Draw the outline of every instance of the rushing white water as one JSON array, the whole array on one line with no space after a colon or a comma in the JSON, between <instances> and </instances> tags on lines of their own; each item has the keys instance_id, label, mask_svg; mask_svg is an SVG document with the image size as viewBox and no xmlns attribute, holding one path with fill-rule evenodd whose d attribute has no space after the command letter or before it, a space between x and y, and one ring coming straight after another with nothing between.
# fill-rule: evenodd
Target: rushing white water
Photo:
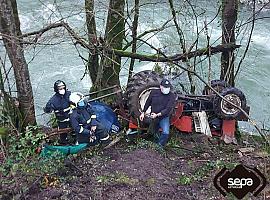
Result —
<instances>
[{"instance_id":1,"label":"rushing white water","mask_svg":"<svg viewBox=\"0 0 270 200\"><path fill-rule=\"evenodd\" d=\"M29 65L35 100L36 112L40 123L44 123L47 119L44 115L40 116L42 112L42 108L53 93L53 84L55 80L60 79L66 82L70 90L75 91L88 92L91 82L88 75L84 76L85 69L83 60L79 58L77 49L73 45L72 40L68 39L66 33L63 37L61 29L55 29L42 36L39 42L44 43L61 43L57 45L42 45L35 48L26 47L26 55ZM236 85L245 93L248 103L251 107L251 117L270 128L270 117L268 113L270 106L270 69L268 60L270 56L270 24L268 19L260 19L256 24L250 48L239 74ZM42 1L21 0L17 0L21 24L22 32L28 32L40 29L49 23L56 22L63 18L80 34L84 35L86 29L85 22L85 17L83 11L84 0L66 1L40 0ZM140 14L140 19L139 32L143 32L152 28L160 27L164 23L171 17L167 1L157 1L158 3L148 5L141 7ZM180 53L180 47L175 45L179 40L174 28L169 28L160 33L147 35L144 39L149 38L148 42L152 45L163 50L167 53ZM199 29L204 27L204 21L209 22L216 13L218 6L217 1L211 1L201 0L192 2L206 11L203 16L198 18L198 25ZM105 29L106 13L108 4L101 0L96 3L96 14L98 35L102 35ZM220 40L221 30L219 25L220 21L217 20L208 26L208 33L211 38L211 43L213 46L220 44ZM184 30L188 46L193 42L196 36L195 20L187 19L187 23L181 26ZM136 62L135 72L146 69L152 69L155 63L141 62ZM218 78L218 71L220 54L212 57L212 67L217 70L212 72L214 78ZM124 65L120 75L123 85L127 79L127 70L129 62L123 59ZM242 6L239 19L243 20L251 16L251 10ZM207 62L200 63L197 69L206 79ZM145 45L141 45L137 51L145 53L155 53L155 51ZM242 31L238 38L244 43L247 39L248 34ZM87 51L78 47L81 54L87 58ZM205 40L200 40L199 46L203 47L207 46ZM261 17L270 15L270 11L264 11ZM239 51L238 56L241 56L245 46ZM153 2L155 1L142 1L141 3ZM201 37L206 37L204 33L201 33ZM247 128L249 128L247 124L243 124ZM185 15L191 15L189 12ZM2 49L0 53L4 53Z\"/></svg>"}]
</instances>

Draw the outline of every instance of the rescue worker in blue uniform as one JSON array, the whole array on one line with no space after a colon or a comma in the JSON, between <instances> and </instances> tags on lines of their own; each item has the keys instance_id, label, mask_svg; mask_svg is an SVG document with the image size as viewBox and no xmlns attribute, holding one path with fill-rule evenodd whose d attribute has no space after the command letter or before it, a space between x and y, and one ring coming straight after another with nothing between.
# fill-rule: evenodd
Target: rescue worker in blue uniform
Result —
<instances>
[{"instance_id":1,"label":"rescue worker in blue uniform","mask_svg":"<svg viewBox=\"0 0 270 200\"><path fill-rule=\"evenodd\" d=\"M49 113L54 112L55 114L59 130L60 129L62 129L70 127L70 123L69 116L70 108L69 97L71 93L71 92L67 90L66 85L63 81L59 80L57 80L54 84L54 90L55 94L49 100L44 108L44 113ZM62 144L67 144L67 133L64 133L60 135L60 141L58 141Z\"/></svg>"},{"instance_id":2,"label":"rescue worker in blue uniform","mask_svg":"<svg viewBox=\"0 0 270 200\"><path fill-rule=\"evenodd\" d=\"M99 123L96 119L96 115L92 112L91 105L87 103L84 97L84 95L78 92L75 92L70 95L70 102L72 105L72 109L70 115L70 121L73 128L76 134L78 144L84 143L88 143L91 147L92 146L99 143L100 142L102 144L106 144L110 143L110 137L108 133L101 123Z\"/></svg>"}]
</instances>

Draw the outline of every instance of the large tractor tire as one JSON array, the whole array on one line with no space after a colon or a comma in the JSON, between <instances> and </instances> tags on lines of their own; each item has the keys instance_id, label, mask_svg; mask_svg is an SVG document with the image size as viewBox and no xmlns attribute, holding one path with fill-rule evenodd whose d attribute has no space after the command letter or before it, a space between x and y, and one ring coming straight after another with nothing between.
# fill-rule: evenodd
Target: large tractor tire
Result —
<instances>
[{"instance_id":1,"label":"large tractor tire","mask_svg":"<svg viewBox=\"0 0 270 200\"><path fill-rule=\"evenodd\" d=\"M223 119L235 119L239 118L242 114L241 110L240 110L234 106L224 100L218 96L217 95L214 97L213 104L213 109L217 116ZM222 96L229 101L245 110L246 106L246 100L245 96L242 91L236 88L232 87L228 87L221 91L220 95Z\"/></svg>"},{"instance_id":2,"label":"large tractor tire","mask_svg":"<svg viewBox=\"0 0 270 200\"><path fill-rule=\"evenodd\" d=\"M130 80L127 85L127 95L128 101L127 101L130 113L132 117L137 118L139 117L144 107L146 101L152 89L159 89L159 86L162 79L162 76L158 74L155 72L149 70L145 70L138 73L133 76Z\"/></svg>"},{"instance_id":3,"label":"large tractor tire","mask_svg":"<svg viewBox=\"0 0 270 200\"><path fill-rule=\"evenodd\" d=\"M212 80L211 83L210 82L212 88L216 90L216 91L220 93L223 90L227 87L229 87L229 85L226 81L222 80ZM203 95L212 95L215 93L207 86L206 85L203 91Z\"/></svg>"}]
</instances>

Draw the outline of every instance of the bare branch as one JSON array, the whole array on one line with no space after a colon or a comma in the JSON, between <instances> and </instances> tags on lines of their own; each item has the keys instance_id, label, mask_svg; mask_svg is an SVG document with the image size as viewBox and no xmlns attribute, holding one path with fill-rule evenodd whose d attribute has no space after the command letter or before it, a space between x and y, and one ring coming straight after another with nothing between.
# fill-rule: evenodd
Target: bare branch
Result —
<instances>
[{"instance_id":1,"label":"bare branch","mask_svg":"<svg viewBox=\"0 0 270 200\"><path fill-rule=\"evenodd\" d=\"M158 32L163 31L166 27L167 29L166 25L173 19L170 19L166 21L161 27L148 30L138 35L137 39L140 38L144 37L146 35L153 32ZM132 41L128 42L122 49L123 50L125 50L132 45Z\"/></svg>"},{"instance_id":2,"label":"bare branch","mask_svg":"<svg viewBox=\"0 0 270 200\"><path fill-rule=\"evenodd\" d=\"M185 41L184 35L183 32L179 26L177 22L176 16L176 12L174 8L173 1L174 0L168 0L169 2L170 7L173 18L174 23L178 34L180 40L180 44L184 54L186 52Z\"/></svg>"},{"instance_id":3,"label":"bare branch","mask_svg":"<svg viewBox=\"0 0 270 200\"><path fill-rule=\"evenodd\" d=\"M34 35L36 35L36 37L40 37L42 34L51 29L61 27L64 25L62 24L64 23L61 22L57 23L51 24L46 27L44 27L44 28L37 31L32 32L24 34L23 34L19 37L26 37Z\"/></svg>"},{"instance_id":4,"label":"bare branch","mask_svg":"<svg viewBox=\"0 0 270 200\"><path fill-rule=\"evenodd\" d=\"M197 56L209 55L209 51L211 55L222 52L225 52L234 50L240 47L242 45L229 44L223 45L211 46L208 48L204 48L189 52L190 53L182 54L176 54L171 56L167 56L165 57L159 54L157 55L148 55L137 53L128 52L123 50L110 49L110 48L106 46L106 47L102 44L91 46L74 31L68 24L64 22L61 22L54 25L50 25L38 31L33 32L25 34L23 35L31 35L43 33L53 28L64 27L68 32L72 38L76 40L75 44L79 44L83 47L92 51L95 47L98 51L102 51L104 49L110 53L114 53L115 55L123 57L127 57L137 59L141 61L165 62L172 61L184 61L187 59ZM144 41L138 38L136 38L139 40ZM211 51L208 49L211 48Z\"/></svg>"}]
</instances>

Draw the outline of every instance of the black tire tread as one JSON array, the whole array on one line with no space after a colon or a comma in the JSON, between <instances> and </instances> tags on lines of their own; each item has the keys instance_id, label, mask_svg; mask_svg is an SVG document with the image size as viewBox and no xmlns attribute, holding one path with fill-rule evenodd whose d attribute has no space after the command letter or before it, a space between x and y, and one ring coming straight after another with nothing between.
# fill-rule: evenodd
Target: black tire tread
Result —
<instances>
[{"instance_id":1,"label":"black tire tread","mask_svg":"<svg viewBox=\"0 0 270 200\"><path fill-rule=\"evenodd\" d=\"M127 101L131 116L138 118L140 114L139 104L138 99L141 92L151 87L159 87L159 85L162 79L162 76L153 71L147 70L136 73L133 77L132 77L127 85L127 91L126 89L127 97Z\"/></svg>"},{"instance_id":2,"label":"black tire tread","mask_svg":"<svg viewBox=\"0 0 270 200\"><path fill-rule=\"evenodd\" d=\"M242 112L239 110L237 113L230 115L227 114L222 112L221 107L221 103L222 99L218 96L215 96L213 100L213 107L214 111L218 117L222 118L223 119L228 119L228 120L232 119L236 119L241 116ZM234 87L226 87L228 88L224 88L221 92L220 95L223 96L230 94L232 94L232 93L236 95L240 98L241 102L241 108L244 109L246 108L246 100L245 96L242 91Z\"/></svg>"},{"instance_id":3,"label":"black tire tread","mask_svg":"<svg viewBox=\"0 0 270 200\"><path fill-rule=\"evenodd\" d=\"M222 80L216 79L215 80L211 80L211 84L210 82L212 88L213 88L219 92L220 92L227 87L229 87L229 85L226 81ZM213 93L212 89L210 92L209 90L211 89L208 87L206 85L203 91L203 94L206 95L212 95Z\"/></svg>"}]
</instances>

